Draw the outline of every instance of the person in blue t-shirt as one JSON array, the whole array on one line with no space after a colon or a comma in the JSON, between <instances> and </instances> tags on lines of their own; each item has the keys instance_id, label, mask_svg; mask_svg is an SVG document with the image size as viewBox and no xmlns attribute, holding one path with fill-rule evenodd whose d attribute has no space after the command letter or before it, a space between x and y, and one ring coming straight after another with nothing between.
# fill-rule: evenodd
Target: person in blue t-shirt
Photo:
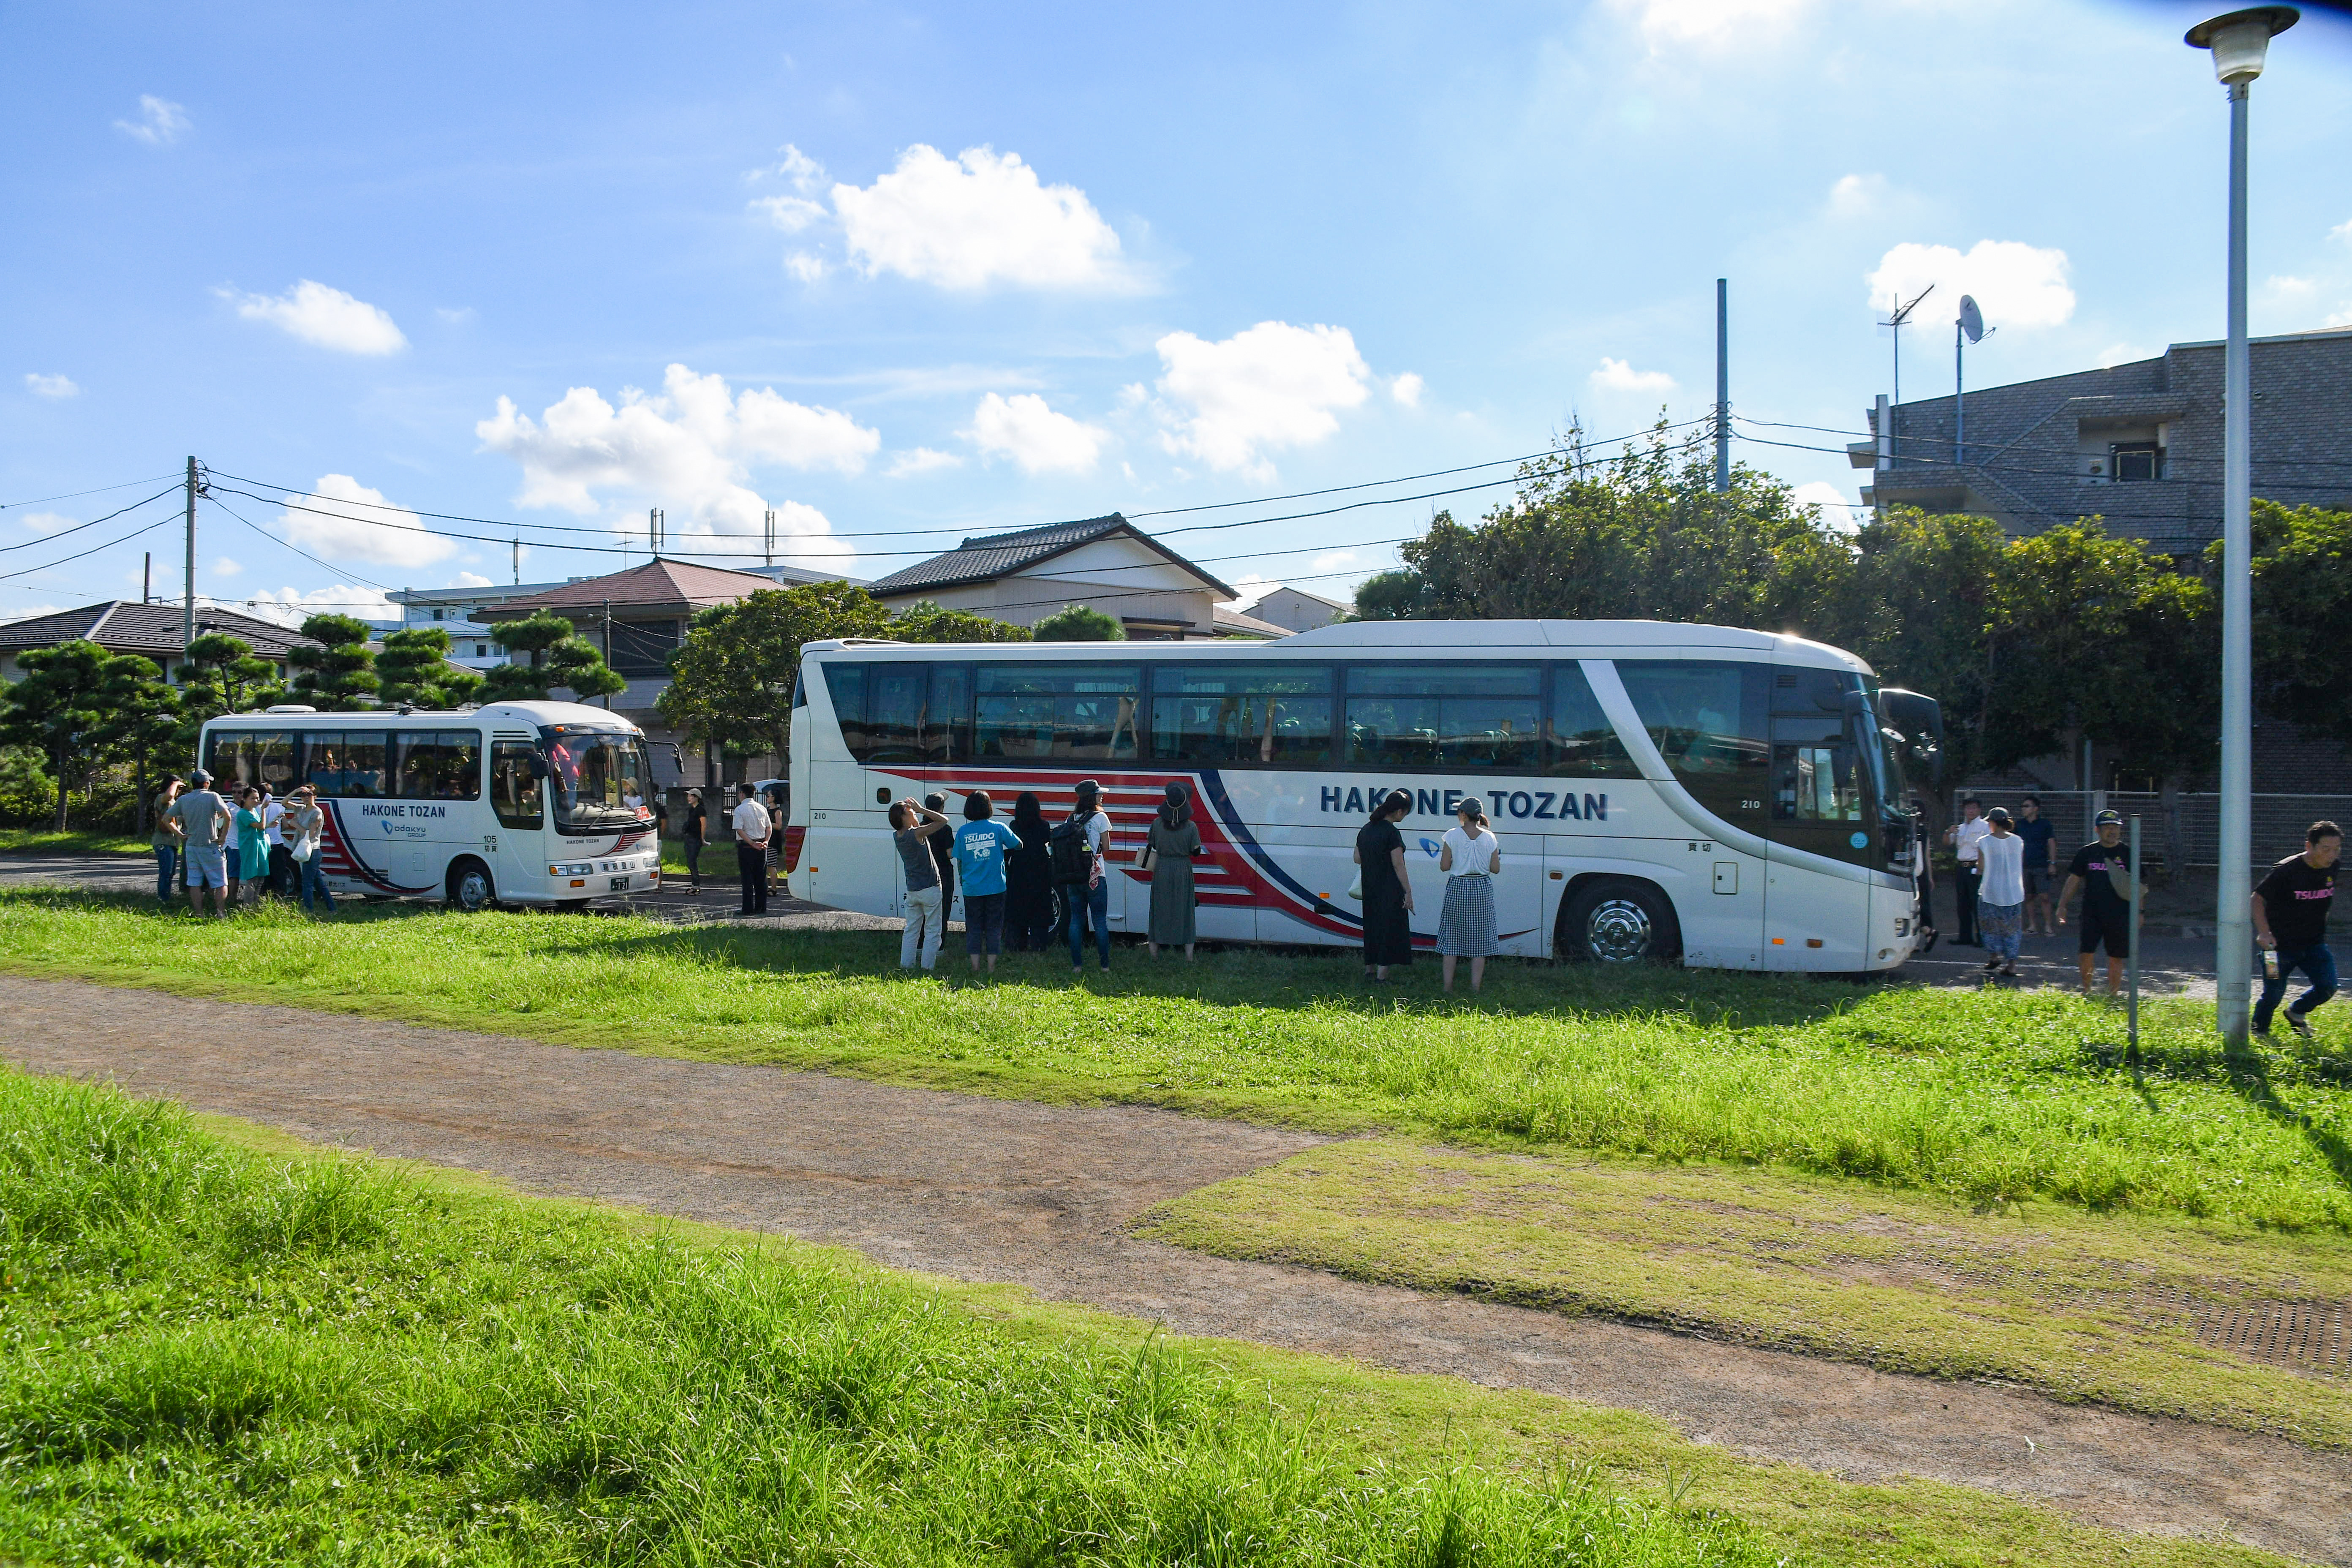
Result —
<instances>
[{"instance_id":1,"label":"person in blue t-shirt","mask_svg":"<svg viewBox=\"0 0 2352 1568\"><path fill-rule=\"evenodd\" d=\"M967 820L954 835L954 855L959 879L962 882L968 953L972 972L979 973L984 952L989 973L993 973L1001 952L1007 886L1006 863L1010 855L1023 847L1021 839L1007 826L994 820L992 803L983 791L967 796L964 812Z\"/></svg>"},{"instance_id":2,"label":"person in blue t-shirt","mask_svg":"<svg viewBox=\"0 0 2352 1568\"><path fill-rule=\"evenodd\" d=\"M2011 829L2023 843L2025 901L2024 932L2031 935L2035 930L2037 913L2041 933L2055 935L2051 903L2054 826L2042 816L2039 797L2028 794L2021 801L2019 817Z\"/></svg>"}]
</instances>

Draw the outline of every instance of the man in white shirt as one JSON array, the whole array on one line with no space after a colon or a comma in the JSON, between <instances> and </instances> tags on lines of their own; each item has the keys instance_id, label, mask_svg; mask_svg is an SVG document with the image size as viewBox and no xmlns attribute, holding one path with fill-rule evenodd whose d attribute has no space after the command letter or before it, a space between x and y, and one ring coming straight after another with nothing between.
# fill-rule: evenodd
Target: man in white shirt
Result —
<instances>
[{"instance_id":1,"label":"man in white shirt","mask_svg":"<svg viewBox=\"0 0 2352 1568\"><path fill-rule=\"evenodd\" d=\"M1979 847L1990 831L1990 825L1981 817L1979 803L1972 796L1961 802L1962 821L1947 830L1947 842L1953 845L1958 868L1956 879L1956 899L1958 905L1958 930L1954 945L1982 945L1977 921L1981 873Z\"/></svg>"},{"instance_id":2,"label":"man in white shirt","mask_svg":"<svg viewBox=\"0 0 2352 1568\"><path fill-rule=\"evenodd\" d=\"M2015 977L2023 924L2025 897L2024 867L2024 840L2013 831L2011 816L2005 808L1995 807L1984 817L1987 832L1977 839L1978 861L1981 874L1977 911L1979 929L1989 954L1983 972Z\"/></svg>"},{"instance_id":3,"label":"man in white shirt","mask_svg":"<svg viewBox=\"0 0 2352 1568\"><path fill-rule=\"evenodd\" d=\"M774 827L769 813L755 797L752 784L746 782L738 784L739 803L730 820L736 841L741 892L741 914L766 913L768 896L765 873L767 843Z\"/></svg>"}]
</instances>

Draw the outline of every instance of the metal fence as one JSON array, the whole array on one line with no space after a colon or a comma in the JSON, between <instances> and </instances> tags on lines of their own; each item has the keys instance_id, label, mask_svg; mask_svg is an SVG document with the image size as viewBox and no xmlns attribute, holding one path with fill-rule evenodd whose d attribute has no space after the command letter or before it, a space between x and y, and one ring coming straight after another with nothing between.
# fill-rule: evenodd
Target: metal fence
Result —
<instances>
[{"instance_id":1,"label":"metal fence","mask_svg":"<svg viewBox=\"0 0 2352 1568\"><path fill-rule=\"evenodd\" d=\"M2219 863L2219 795L2181 793L2173 797L2171 818L2160 793L1980 787L1955 791L1950 804L1953 821L1958 820L1958 799L1972 795L1987 811L1998 805L2017 812L2024 795L2036 795L2044 818L2053 823L2059 856L2095 837L2090 825L2099 809L2112 809L2142 818L2143 853L2151 863L2170 867L2175 843L2188 868L2214 868ZM2302 848L2309 824L2324 818L2342 823L2352 818L2352 795L2257 794L2252 796L2252 842L2254 866L2265 867Z\"/></svg>"}]
</instances>

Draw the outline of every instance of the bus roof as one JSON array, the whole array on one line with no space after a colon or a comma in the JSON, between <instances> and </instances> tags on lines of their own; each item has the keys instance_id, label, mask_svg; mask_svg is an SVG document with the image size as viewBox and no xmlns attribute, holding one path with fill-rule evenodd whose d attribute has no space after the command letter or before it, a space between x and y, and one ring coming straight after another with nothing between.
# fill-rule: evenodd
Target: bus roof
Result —
<instances>
[{"instance_id":1,"label":"bus roof","mask_svg":"<svg viewBox=\"0 0 2352 1568\"><path fill-rule=\"evenodd\" d=\"M1846 651L1801 637L1708 625L1647 620L1476 620L1346 621L1267 642L1228 639L1174 642L907 644L877 639L825 639L804 644L803 652L937 658L947 650L961 658L1282 658L1291 657L1346 657L1356 650L1473 657L1569 655L1601 658L1646 651L1735 652L1869 673L1868 664Z\"/></svg>"},{"instance_id":2,"label":"bus roof","mask_svg":"<svg viewBox=\"0 0 2352 1568\"><path fill-rule=\"evenodd\" d=\"M257 721L291 728L343 728L378 723L389 728L429 728L443 722L540 726L566 725L641 733L639 727L618 713L581 703L528 700L493 703L460 710L416 710L404 714L394 708L351 711L292 710L289 705L219 715L206 721L207 726L227 723L248 725Z\"/></svg>"}]
</instances>

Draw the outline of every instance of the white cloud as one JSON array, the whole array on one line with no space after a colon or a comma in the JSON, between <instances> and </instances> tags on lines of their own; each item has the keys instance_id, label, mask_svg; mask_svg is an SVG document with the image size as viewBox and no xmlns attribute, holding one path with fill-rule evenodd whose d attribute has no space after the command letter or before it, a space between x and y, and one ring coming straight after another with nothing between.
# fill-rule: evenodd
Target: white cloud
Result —
<instances>
[{"instance_id":1,"label":"white cloud","mask_svg":"<svg viewBox=\"0 0 2352 1568\"><path fill-rule=\"evenodd\" d=\"M2319 279L2288 275L2273 275L2264 281L2263 288L2265 294L2277 302L2292 302L2305 300L2315 294L2319 287Z\"/></svg>"},{"instance_id":2,"label":"white cloud","mask_svg":"<svg viewBox=\"0 0 2352 1568\"><path fill-rule=\"evenodd\" d=\"M2151 351L2127 342L2117 342L2110 345L2097 356L2097 367L2104 369L2129 362L2155 357Z\"/></svg>"},{"instance_id":3,"label":"white cloud","mask_svg":"<svg viewBox=\"0 0 2352 1568\"><path fill-rule=\"evenodd\" d=\"M1720 46L1761 30L1785 27L1810 8L1811 0L1610 0L1613 9L1634 19L1655 53L1675 46Z\"/></svg>"},{"instance_id":4,"label":"white cloud","mask_svg":"<svg viewBox=\"0 0 2352 1568\"><path fill-rule=\"evenodd\" d=\"M1360 405L1367 398L1370 373L1347 329L1324 325L1299 327L1266 321L1214 343L1185 331L1171 333L1156 342L1165 373L1157 384L1162 421L1161 445L1172 454L1194 456L1217 470L1240 470L1255 478L1272 474L1268 453L1324 439L1339 429L1338 412Z\"/></svg>"},{"instance_id":5,"label":"white cloud","mask_svg":"<svg viewBox=\"0 0 2352 1568\"><path fill-rule=\"evenodd\" d=\"M1311 563L1313 572L1319 574L1333 572L1355 565L1359 559L1357 552L1351 550L1340 550L1316 556Z\"/></svg>"},{"instance_id":6,"label":"white cloud","mask_svg":"<svg viewBox=\"0 0 2352 1568\"><path fill-rule=\"evenodd\" d=\"M37 533L46 534L74 525L77 520L55 512L37 511L26 515L20 520L25 527Z\"/></svg>"},{"instance_id":7,"label":"white cloud","mask_svg":"<svg viewBox=\"0 0 2352 1568\"><path fill-rule=\"evenodd\" d=\"M1800 504L1824 508L1833 515L1840 514L1856 504L1855 499L1839 487L1823 481L1811 481L1797 487L1793 493L1795 500Z\"/></svg>"},{"instance_id":8,"label":"white cloud","mask_svg":"<svg viewBox=\"0 0 2352 1568\"><path fill-rule=\"evenodd\" d=\"M772 195L753 199L750 204L752 209L764 213L774 226L786 233L797 233L828 218L828 211L821 203L794 195Z\"/></svg>"},{"instance_id":9,"label":"white cloud","mask_svg":"<svg viewBox=\"0 0 2352 1568\"><path fill-rule=\"evenodd\" d=\"M2331 228L2329 232L2330 237L2348 245L2352 245L2352 218Z\"/></svg>"},{"instance_id":10,"label":"white cloud","mask_svg":"<svg viewBox=\"0 0 2352 1568\"><path fill-rule=\"evenodd\" d=\"M471 323L477 317L476 309L469 307L453 308L436 307L435 313L443 322L453 325L462 325Z\"/></svg>"},{"instance_id":11,"label":"white cloud","mask_svg":"<svg viewBox=\"0 0 2352 1568\"><path fill-rule=\"evenodd\" d=\"M1886 195L1887 182L1881 174L1850 174L1842 177L1832 185L1828 199L1828 206L1832 215L1838 217L1852 217L1863 216L1873 210Z\"/></svg>"},{"instance_id":12,"label":"white cloud","mask_svg":"<svg viewBox=\"0 0 2352 1568\"><path fill-rule=\"evenodd\" d=\"M217 558L210 569L213 574L219 576L233 576L241 574L244 569L242 564L225 555Z\"/></svg>"},{"instance_id":13,"label":"white cloud","mask_svg":"<svg viewBox=\"0 0 2352 1568\"><path fill-rule=\"evenodd\" d=\"M295 547L320 557L406 568L421 567L456 554L457 544L426 531L423 520L412 511L390 504L382 492L363 486L349 475L327 474L317 482L310 495L300 497L281 514L280 522Z\"/></svg>"},{"instance_id":14,"label":"white cloud","mask_svg":"<svg viewBox=\"0 0 2352 1568\"><path fill-rule=\"evenodd\" d=\"M488 587L493 584L489 578L469 572L461 571L446 586L453 588Z\"/></svg>"},{"instance_id":15,"label":"white cloud","mask_svg":"<svg viewBox=\"0 0 2352 1568\"><path fill-rule=\"evenodd\" d=\"M41 605L9 610L0 614L0 624L37 618L60 613L65 609L75 606L62 606L52 605Z\"/></svg>"},{"instance_id":16,"label":"white cloud","mask_svg":"<svg viewBox=\"0 0 2352 1568\"><path fill-rule=\"evenodd\" d=\"M1390 382L1390 392L1392 398L1400 405L1409 408L1418 408L1424 387L1423 379L1417 374L1408 372L1400 374Z\"/></svg>"},{"instance_id":17,"label":"white cloud","mask_svg":"<svg viewBox=\"0 0 2352 1568\"><path fill-rule=\"evenodd\" d=\"M765 388L731 395L724 379L672 363L658 396L624 387L617 408L593 388L572 387L535 422L502 395L494 416L475 426L486 448L514 458L523 470L522 506L562 508L584 515L598 511L600 489L651 499L685 515L678 538L761 538L771 504L747 485L752 468L769 467L857 474L882 444L879 433L835 410L793 403ZM830 524L818 510L797 502L776 503L779 531L813 542L830 533ZM837 553L839 546L811 544L817 553Z\"/></svg>"},{"instance_id":18,"label":"white cloud","mask_svg":"<svg viewBox=\"0 0 2352 1568\"><path fill-rule=\"evenodd\" d=\"M962 467L963 459L955 454L919 447L895 454L886 469L887 476L893 478L911 477L940 469Z\"/></svg>"},{"instance_id":19,"label":"white cloud","mask_svg":"<svg viewBox=\"0 0 2352 1568\"><path fill-rule=\"evenodd\" d=\"M1052 410L1041 395L1022 393L1007 398L990 392L981 399L974 412L972 428L965 433L984 457L1010 457L1025 473L1084 473L1092 470L1108 437L1108 432Z\"/></svg>"},{"instance_id":20,"label":"white cloud","mask_svg":"<svg viewBox=\"0 0 2352 1568\"><path fill-rule=\"evenodd\" d=\"M2352 326L2352 305L2344 309L2331 313L2326 317L2323 324L2326 328L2332 329Z\"/></svg>"},{"instance_id":21,"label":"white cloud","mask_svg":"<svg viewBox=\"0 0 2352 1568\"><path fill-rule=\"evenodd\" d=\"M1933 286L1938 290L1929 316L1948 323L1955 317L1962 293L1975 297L1990 326L2011 329L2056 326L2071 319L2077 300L2068 282L2069 261L2064 250L2011 241L1981 240L1964 254L1950 247L1904 242L1886 251L1878 268L1866 277L1872 306L1884 311Z\"/></svg>"},{"instance_id":22,"label":"white cloud","mask_svg":"<svg viewBox=\"0 0 2352 1568\"><path fill-rule=\"evenodd\" d=\"M238 609L289 627L297 627L310 616L322 613L345 615L370 621L400 621L404 613L378 589L340 584L305 592L289 586L274 591L264 589L249 599L225 603L224 607Z\"/></svg>"},{"instance_id":23,"label":"white cloud","mask_svg":"<svg viewBox=\"0 0 2352 1568\"><path fill-rule=\"evenodd\" d=\"M805 284L813 284L822 279L829 269L826 262L819 256L807 252L794 252L787 255L784 264L786 272L796 281Z\"/></svg>"},{"instance_id":24,"label":"white cloud","mask_svg":"<svg viewBox=\"0 0 2352 1568\"><path fill-rule=\"evenodd\" d=\"M82 389L67 375L27 373L24 378L25 385L36 395L50 399L66 399L78 395Z\"/></svg>"},{"instance_id":25,"label":"white cloud","mask_svg":"<svg viewBox=\"0 0 2352 1568\"><path fill-rule=\"evenodd\" d=\"M830 192L852 261L870 278L887 271L950 289L974 290L998 283L1037 289L1115 289L1133 287L1136 279L1123 259L1119 238L1079 190L1067 184L1045 185L1017 154L974 146L950 160L931 146L919 143L903 152L896 167L866 188L836 184Z\"/></svg>"},{"instance_id":26,"label":"white cloud","mask_svg":"<svg viewBox=\"0 0 2352 1568\"><path fill-rule=\"evenodd\" d=\"M821 164L793 145L787 142L781 150L781 162L772 170L754 171L751 177L757 179L772 174L784 179L803 195L814 193L824 182L824 170Z\"/></svg>"},{"instance_id":27,"label":"white cloud","mask_svg":"<svg viewBox=\"0 0 2352 1568\"><path fill-rule=\"evenodd\" d=\"M347 293L305 279L284 295L273 297L221 290L224 297L233 300L241 317L275 325L305 342L339 352L365 355L388 355L405 346L404 337L388 313Z\"/></svg>"},{"instance_id":28,"label":"white cloud","mask_svg":"<svg viewBox=\"0 0 2352 1568\"><path fill-rule=\"evenodd\" d=\"M119 120L114 122L115 128L149 145L169 145L190 129L191 123L182 105L150 95L141 95L141 117L136 121Z\"/></svg>"},{"instance_id":29,"label":"white cloud","mask_svg":"<svg viewBox=\"0 0 2352 1568\"><path fill-rule=\"evenodd\" d=\"M1657 371L1637 371L1626 361L1604 357L1589 379L1593 387L1602 390L1650 394L1664 394L1673 390L1677 384L1669 374Z\"/></svg>"}]
</instances>

